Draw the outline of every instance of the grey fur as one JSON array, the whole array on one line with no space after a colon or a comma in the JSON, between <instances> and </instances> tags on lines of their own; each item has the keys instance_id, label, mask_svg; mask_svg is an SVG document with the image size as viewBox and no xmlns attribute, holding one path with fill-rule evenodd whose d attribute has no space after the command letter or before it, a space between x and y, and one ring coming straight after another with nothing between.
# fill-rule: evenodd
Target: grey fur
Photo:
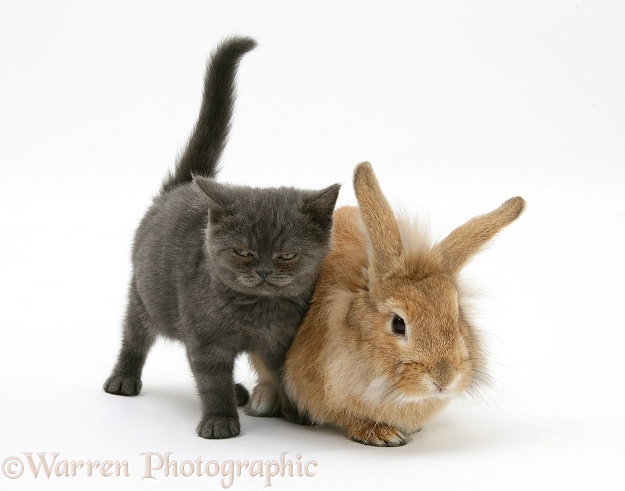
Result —
<instances>
[{"instance_id":1,"label":"grey fur","mask_svg":"<svg viewBox=\"0 0 625 491\"><path fill-rule=\"evenodd\" d=\"M212 57L207 70L203 102L198 122L174 173L167 178L136 231L132 257L133 268L121 348L117 363L103 388L111 394L137 395L141 389L141 373L148 352L158 335L183 341L202 404L202 417L196 431L203 438L229 438L240 433L236 404L243 405L249 397L244 387L233 382L234 359L240 352L258 354L279 381L285 355L308 304L321 263L329 248L333 209L338 195L339 184L315 192L288 188L255 188L222 184L204 176L214 177L230 124L234 95L234 78L239 59L256 45L251 38L232 38L221 44Z\"/></svg>"}]
</instances>

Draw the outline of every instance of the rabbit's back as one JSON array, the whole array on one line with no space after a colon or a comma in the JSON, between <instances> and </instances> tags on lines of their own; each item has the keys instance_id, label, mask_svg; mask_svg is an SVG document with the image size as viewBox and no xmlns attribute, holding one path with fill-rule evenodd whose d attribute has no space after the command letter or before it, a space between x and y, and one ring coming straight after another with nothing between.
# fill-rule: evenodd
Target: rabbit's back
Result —
<instances>
[{"instance_id":1,"label":"rabbit's back","mask_svg":"<svg viewBox=\"0 0 625 491\"><path fill-rule=\"evenodd\" d=\"M332 375L327 368L331 363L335 366L341 363L341 358L351 352L349 345L357 341L351 337L347 324L347 318L350 305L354 297L360 289L366 288L367 261L366 246L366 238L357 208L345 206L335 211L332 243L330 252L323 263L309 310L288 353L285 368L285 387L288 394L301 408L305 408L311 418L318 422L324 422L331 390L330 383Z\"/></svg>"}]
</instances>

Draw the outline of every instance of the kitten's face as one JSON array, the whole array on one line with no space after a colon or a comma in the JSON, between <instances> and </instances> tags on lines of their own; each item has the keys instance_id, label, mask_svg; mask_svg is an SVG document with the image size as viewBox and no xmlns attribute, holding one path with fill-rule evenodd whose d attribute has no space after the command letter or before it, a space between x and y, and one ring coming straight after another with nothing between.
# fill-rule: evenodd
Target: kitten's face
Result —
<instances>
[{"instance_id":1,"label":"kitten's face","mask_svg":"<svg viewBox=\"0 0 625 491\"><path fill-rule=\"evenodd\" d=\"M224 195L217 196L213 186L217 184L211 181L212 185L200 186L211 199L209 221L207 232L207 250L213 259L212 272L226 285L233 290L250 295L284 297L298 296L310 291L316 279L320 267L329 247L333 208L338 194L338 186L314 192L286 188L276 189L256 189L218 185ZM214 206L219 199L221 205Z\"/></svg>"},{"instance_id":2,"label":"kitten's face","mask_svg":"<svg viewBox=\"0 0 625 491\"><path fill-rule=\"evenodd\" d=\"M240 234L221 233L212 227L212 237L209 243L217 268L216 272L221 280L232 289L245 293L264 296L294 296L302 294L311 287L315 280L322 260L327 252L327 241L296 240L283 236L284 240L278 240L272 244L263 240L259 241L249 234Z\"/></svg>"}]
</instances>

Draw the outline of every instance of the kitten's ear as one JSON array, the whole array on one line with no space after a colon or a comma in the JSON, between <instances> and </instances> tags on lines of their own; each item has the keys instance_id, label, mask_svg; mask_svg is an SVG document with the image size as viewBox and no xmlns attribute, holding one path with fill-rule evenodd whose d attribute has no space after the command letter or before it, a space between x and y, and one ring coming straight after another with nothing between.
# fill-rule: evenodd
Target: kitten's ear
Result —
<instances>
[{"instance_id":1,"label":"kitten's ear","mask_svg":"<svg viewBox=\"0 0 625 491\"><path fill-rule=\"evenodd\" d=\"M220 209L222 210L228 207L233 201L230 191L227 186L224 185L217 182L213 179L200 176L194 176L194 181L199 187L211 200L211 208L216 209Z\"/></svg>"},{"instance_id":2,"label":"kitten's ear","mask_svg":"<svg viewBox=\"0 0 625 491\"><path fill-rule=\"evenodd\" d=\"M332 216L340 188L340 184L334 184L314 194L305 201L304 212L312 216L315 221L325 228L329 228L332 223Z\"/></svg>"}]
</instances>

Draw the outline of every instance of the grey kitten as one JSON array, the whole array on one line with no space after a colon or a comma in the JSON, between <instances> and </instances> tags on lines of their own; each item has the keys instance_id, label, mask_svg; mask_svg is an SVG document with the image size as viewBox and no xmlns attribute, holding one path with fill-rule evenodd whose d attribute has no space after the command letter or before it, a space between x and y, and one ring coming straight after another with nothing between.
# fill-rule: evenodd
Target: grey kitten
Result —
<instances>
[{"instance_id":1,"label":"grey kitten","mask_svg":"<svg viewBox=\"0 0 625 491\"><path fill-rule=\"evenodd\" d=\"M255 391L256 402L250 412L256 415L274 415L278 406L284 415L293 410L280 391L280 372L285 355L308 304L321 263L329 248L333 210L338 195L339 184L315 192L288 188L256 188L220 184L213 180L228 135L234 103L234 79L240 58L257 45L251 38L232 38L223 42L213 54L207 68L203 100L197 124L174 172L168 176L136 231L132 257L133 267L121 348L117 362L103 389L108 393L128 396L137 395L141 389L141 372L149 350L158 335L183 341L202 404L202 417L196 432L203 438L229 438L239 434L240 428L236 405L244 405L250 397L246 389L233 381L234 360L239 353L248 352L260 372L273 378L273 401L266 402L267 392Z\"/></svg>"}]
</instances>

